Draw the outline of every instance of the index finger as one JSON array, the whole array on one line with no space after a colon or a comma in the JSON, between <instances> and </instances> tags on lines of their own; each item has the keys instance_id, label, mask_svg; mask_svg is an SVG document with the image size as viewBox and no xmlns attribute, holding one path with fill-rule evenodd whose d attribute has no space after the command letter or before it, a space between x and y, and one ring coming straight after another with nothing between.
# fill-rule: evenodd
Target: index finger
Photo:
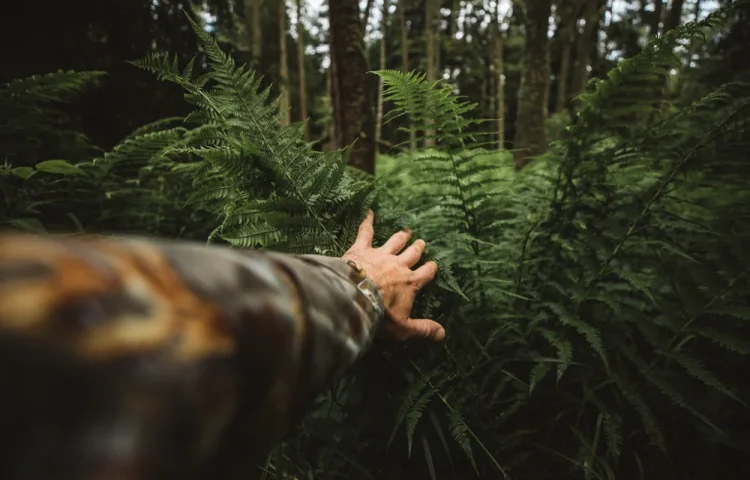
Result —
<instances>
[{"instance_id":1,"label":"index finger","mask_svg":"<svg viewBox=\"0 0 750 480\"><path fill-rule=\"evenodd\" d=\"M368 213L358 228L358 233L354 243L357 246L361 248L371 248L374 236L374 228L373 224L374 220L374 212L368 209Z\"/></svg>"}]
</instances>

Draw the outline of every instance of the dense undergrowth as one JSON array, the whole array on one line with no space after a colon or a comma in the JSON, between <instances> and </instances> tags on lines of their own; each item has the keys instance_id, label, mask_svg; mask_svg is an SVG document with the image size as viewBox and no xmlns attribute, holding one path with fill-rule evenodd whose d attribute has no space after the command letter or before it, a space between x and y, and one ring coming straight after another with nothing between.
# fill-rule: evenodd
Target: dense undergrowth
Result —
<instances>
[{"instance_id":1,"label":"dense undergrowth","mask_svg":"<svg viewBox=\"0 0 750 480\"><path fill-rule=\"evenodd\" d=\"M346 166L346 152L318 153L302 140L301 125L279 128L278 102L261 89L255 73L235 64L202 29L195 26L210 63L208 72L198 74L194 65L179 66L168 56L153 56L134 63L183 88L194 111L185 119L166 119L135 131L112 151L81 160L81 152L92 151L85 138L67 129L60 105L101 77L99 72L65 72L19 80L0 93L0 107L22 115L33 104L36 117L24 116L23 131L56 138L57 161L35 150L49 143L13 142L18 124L2 124L4 166L0 178L4 197L0 220L12 226L40 231L125 232L226 242L234 246L339 255L347 248L366 209L374 208L381 238L406 224L428 242L428 253L440 266L439 278L418 301L419 313L445 323L449 335L443 346L381 345L320 398L303 426L271 455L262 475L268 478L440 479L497 478L531 479L744 478L749 473L743 456L750 448L749 387L745 378L750 342L750 165L750 88L730 83L686 105L662 101L671 68L680 68L677 44L694 44L729 14L726 9L699 23L687 24L650 43L640 55L624 61L584 94L575 121L542 158L516 174L509 152L488 151L474 128L473 109L441 84L430 84L419 75L382 70L393 121L406 114L416 132L438 131L438 148L380 158L375 179Z\"/></svg>"}]
</instances>

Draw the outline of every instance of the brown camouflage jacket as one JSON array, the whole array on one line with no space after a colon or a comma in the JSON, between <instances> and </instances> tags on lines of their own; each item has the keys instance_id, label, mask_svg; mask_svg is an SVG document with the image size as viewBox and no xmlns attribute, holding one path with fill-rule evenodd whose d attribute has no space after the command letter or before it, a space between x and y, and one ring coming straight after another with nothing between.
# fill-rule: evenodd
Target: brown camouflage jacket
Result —
<instances>
[{"instance_id":1,"label":"brown camouflage jacket","mask_svg":"<svg viewBox=\"0 0 750 480\"><path fill-rule=\"evenodd\" d=\"M186 242L92 237L52 237L0 234L0 479L156 480L202 478L223 479L246 478L300 418L316 395L367 350L384 310L381 297L362 271L342 259L313 255L293 255L205 246Z\"/></svg>"}]
</instances>

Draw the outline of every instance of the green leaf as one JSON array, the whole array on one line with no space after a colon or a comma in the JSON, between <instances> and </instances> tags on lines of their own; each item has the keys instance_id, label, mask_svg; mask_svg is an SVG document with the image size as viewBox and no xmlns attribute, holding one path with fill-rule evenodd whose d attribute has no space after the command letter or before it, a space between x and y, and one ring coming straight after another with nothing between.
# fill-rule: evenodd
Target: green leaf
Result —
<instances>
[{"instance_id":1,"label":"green leaf","mask_svg":"<svg viewBox=\"0 0 750 480\"><path fill-rule=\"evenodd\" d=\"M37 172L31 167L16 167L10 170L13 174L25 180L29 178Z\"/></svg>"},{"instance_id":2,"label":"green leaf","mask_svg":"<svg viewBox=\"0 0 750 480\"><path fill-rule=\"evenodd\" d=\"M538 383L541 382L546 375L552 368L551 364L548 362L541 362L535 364L531 371L530 375L529 386L529 394L531 394Z\"/></svg>"},{"instance_id":3,"label":"green leaf","mask_svg":"<svg viewBox=\"0 0 750 480\"><path fill-rule=\"evenodd\" d=\"M22 218L18 219L15 219L10 222L15 227L32 232L40 234L47 234L46 229L40 221L34 218Z\"/></svg>"},{"instance_id":4,"label":"green leaf","mask_svg":"<svg viewBox=\"0 0 750 480\"><path fill-rule=\"evenodd\" d=\"M87 175L84 171L64 160L49 160L36 164L35 167L38 171L49 173L56 173L66 175Z\"/></svg>"}]
</instances>

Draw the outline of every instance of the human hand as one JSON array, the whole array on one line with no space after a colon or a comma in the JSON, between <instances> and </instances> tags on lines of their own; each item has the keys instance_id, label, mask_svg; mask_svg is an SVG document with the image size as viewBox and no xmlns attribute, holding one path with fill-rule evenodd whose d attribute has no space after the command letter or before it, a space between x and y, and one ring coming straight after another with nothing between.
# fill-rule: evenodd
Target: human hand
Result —
<instances>
[{"instance_id":1,"label":"human hand","mask_svg":"<svg viewBox=\"0 0 750 480\"><path fill-rule=\"evenodd\" d=\"M342 257L354 262L363 269L378 288L383 298L387 318L383 328L386 336L393 340L401 341L415 337L420 337L440 341L445 338L445 330L441 325L431 319L412 319L410 315L417 292L433 279L437 272L437 263L428 262L415 270L411 269L420 259L425 250L425 242L419 239L406 249L404 249L412 234L407 231L396 232L382 247L372 248L374 233L374 212L370 210L359 228L356 241Z\"/></svg>"}]
</instances>

